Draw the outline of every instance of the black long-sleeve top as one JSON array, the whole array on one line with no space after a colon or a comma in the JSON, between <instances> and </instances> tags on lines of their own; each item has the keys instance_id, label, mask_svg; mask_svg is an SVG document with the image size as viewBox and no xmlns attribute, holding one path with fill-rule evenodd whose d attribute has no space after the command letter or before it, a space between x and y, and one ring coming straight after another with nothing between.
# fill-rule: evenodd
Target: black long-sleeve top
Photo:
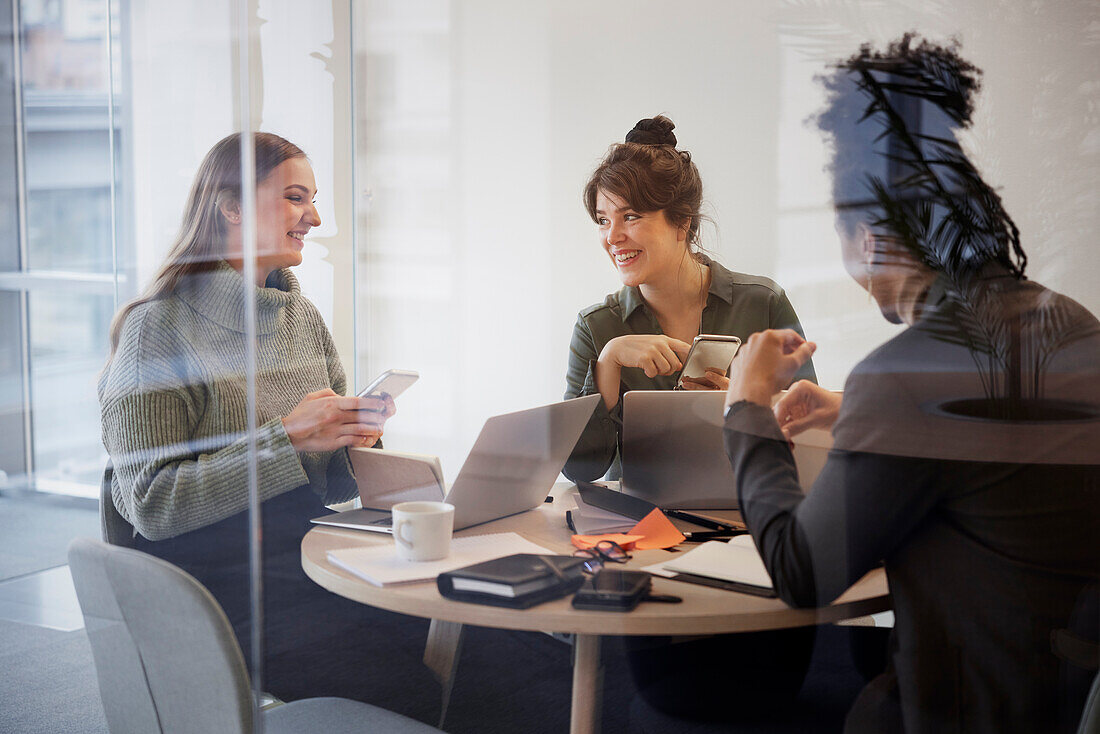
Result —
<instances>
[{"instance_id":1,"label":"black long-sleeve top","mask_svg":"<svg viewBox=\"0 0 1100 734\"><path fill-rule=\"evenodd\" d=\"M736 475L740 507L780 596L791 605L812 606L828 603L880 562L884 562L895 609L894 647L888 672L860 697L849 716L848 731L963 732L1074 731L1092 672L1067 661L1051 641L1066 630L1100 630L1092 601L1100 573L1100 423L1097 419L1035 424L964 419L944 414L952 399L980 395L984 376L964 342L944 338L945 300L923 320L865 358L848 379L828 461L808 493L801 491L791 453L770 409L744 402L732 405L725 423L726 449ZM1048 340L1055 345L1043 376L1046 398L1100 409L1100 324L1075 303L1030 284L1022 284L1012 301L1058 304L1074 338Z\"/></svg>"}]
</instances>

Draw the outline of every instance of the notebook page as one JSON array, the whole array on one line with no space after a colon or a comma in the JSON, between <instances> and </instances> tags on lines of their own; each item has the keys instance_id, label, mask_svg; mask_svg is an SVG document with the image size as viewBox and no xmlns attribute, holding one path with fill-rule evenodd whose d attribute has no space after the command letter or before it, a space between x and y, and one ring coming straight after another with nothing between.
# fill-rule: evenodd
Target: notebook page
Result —
<instances>
[{"instance_id":1,"label":"notebook page","mask_svg":"<svg viewBox=\"0 0 1100 734\"><path fill-rule=\"evenodd\" d=\"M646 568L646 570L657 575L668 576L681 572L769 588L772 588L772 582L768 573L750 535L736 536L728 542L718 541L709 541L678 557Z\"/></svg>"},{"instance_id":2,"label":"notebook page","mask_svg":"<svg viewBox=\"0 0 1100 734\"><path fill-rule=\"evenodd\" d=\"M551 555L555 553L512 532L452 538L450 554L447 558L435 561L408 561L398 556L394 543L340 549L328 551L327 556L331 563L377 586L433 580L441 573L473 564L516 553L527 553Z\"/></svg>"}]
</instances>

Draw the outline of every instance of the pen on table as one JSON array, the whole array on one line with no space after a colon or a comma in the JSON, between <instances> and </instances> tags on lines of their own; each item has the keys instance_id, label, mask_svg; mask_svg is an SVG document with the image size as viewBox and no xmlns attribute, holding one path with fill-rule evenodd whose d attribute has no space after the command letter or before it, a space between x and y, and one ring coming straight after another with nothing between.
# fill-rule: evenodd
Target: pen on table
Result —
<instances>
[{"instance_id":1,"label":"pen on table","mask_svg":"<svg viewBox=\"0 0 1100 734\"><path fill-rule=\"evenodd\" d=\"M731 530L713 530L689 532L684 532L687 541L694 542L702 540L721 539L729 539L741 535L748 534L748 530L738 529Z\"/></svg>"},{"instance_id":2,"label":"pen on table","mask_svg":"<svg viewBox=\"0 0 1100 734\"><path fill-rule=\"evenodd\" d=\"M733 524L706 517L681 510L665 510L667 515L696 524L718 530L742 530L743 528Z\"/></svg>"}]
</instances>

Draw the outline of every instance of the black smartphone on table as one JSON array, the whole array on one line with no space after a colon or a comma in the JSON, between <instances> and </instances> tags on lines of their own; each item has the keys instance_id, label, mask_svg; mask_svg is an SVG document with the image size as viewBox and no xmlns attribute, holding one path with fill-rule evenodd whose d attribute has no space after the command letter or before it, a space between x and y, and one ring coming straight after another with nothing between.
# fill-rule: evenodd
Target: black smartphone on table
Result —
<instances>
[{"instance_id":1,"label":"black smartphone on table","mask_svg":"<svg viewBox=\"0 0 1100 734\"><path fill-rule=\"evenodd\" d=\"M572 602L573 607L580 609L619 611L628 611L633 609L649 594L652 584L652 579L649 573L641 571L610 569L605 568L585 580L574 596Z\"/></svg>"}]
</instances>

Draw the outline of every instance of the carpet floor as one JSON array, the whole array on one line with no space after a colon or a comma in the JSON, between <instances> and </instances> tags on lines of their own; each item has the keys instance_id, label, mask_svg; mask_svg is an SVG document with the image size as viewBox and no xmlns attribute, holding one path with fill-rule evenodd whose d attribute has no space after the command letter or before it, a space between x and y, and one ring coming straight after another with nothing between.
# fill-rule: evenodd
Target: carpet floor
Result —
<instances>
[{"instance_id":1,"label":"carpet floor","mask_svg":"<svg viewBox=\"0 0 1100 734\"><path fill-rule=\"evenodd\" d=\"M572 678L570 645L546 634L471 627L466 632L445 729L453 734L557 734L568 731ZM728 713L715 722L694 721L661 713L644 700L635 685L622 640L606 639L602 651L604 667L602 729L605 733L678 734L771 733L828 734L841 731L844 714L864 683L851 661L846 628L822 627L817 635L809 671L795 703L752 719L739 710L738 692L732 689L722 703ZM99 734L107 732L90 649L84 629L67 632L0 618L0 734ZM302 679L324 680L327 695L355 697L434 725L440 712L440 688L420 660L427 631L427 621L356 605L359 613L345 618L371 630L360 646L342 650L338 661L319 655L302 665ZM78 535L98 536L98 515L86 505L62 500L34 499L0 496L0 579L20 577L64 565L69 540ZM299 651L310 644L311 634L324 635L324 621L301 626L295 639ZM278 693L290 700L294 692Z\"/></svg>"},{"instance_id":2,"label":"carpet floor","mask_svg":"<svg viewBox=\"0 0 1100 734\"><path fill-rule=\"evenodd\" d=\"M571 678L569 645L543 634L472 628L467 631L445 728L451 734L559 733L568 731ZM730 692L728 721L700 722L669 716L654 709L637 694L622 647L614 639L605 642L602 729L605 733L640 732L644 734L825 733L841 732L844 714L863 683L850 663L845 629L829 627L819 631L809 673L795 704L768 716L748 719L739 715L735 691ZM0 732L24 734L98 734L107 732L88 641L83 631L63 632L0 621L0 719ZM350 687L371 692L367 701L432 724L438 723L440 689L422 665L380 657L363 659L360 676ZM422 650L426 623L392 614L394 620L385 633L406 635L402 644L412 650Z\"/></svg>"}]
</instances>

